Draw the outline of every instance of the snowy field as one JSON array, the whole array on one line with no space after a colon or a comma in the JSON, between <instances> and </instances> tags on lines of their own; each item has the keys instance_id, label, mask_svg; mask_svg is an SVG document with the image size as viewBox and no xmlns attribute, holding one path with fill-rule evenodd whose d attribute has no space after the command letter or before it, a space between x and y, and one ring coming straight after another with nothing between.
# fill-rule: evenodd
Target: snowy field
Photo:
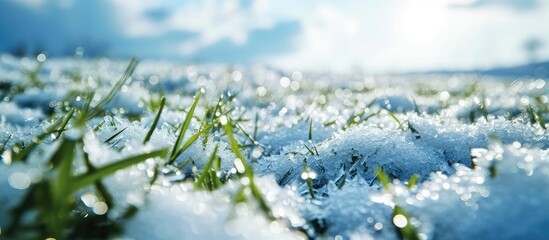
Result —
<instances>
[{"instance_id":1,"label":"snowy field","mask_svg":"<svg viewBox=\"0 0 549 240\"><path fill-rule=\"evenodd\" d=\"M128 79L134 65L127 60L18 58L0 55L0 151L0 239L89 239L493 239L546 239L549 222L549 135L544 125L549 121L549 88L543 79L502 79L474 76L373 76L359 73L343 75L325 73L287 72L260 66L189 65L172 62L141 61Z\"/></svg>"}]
</instances>

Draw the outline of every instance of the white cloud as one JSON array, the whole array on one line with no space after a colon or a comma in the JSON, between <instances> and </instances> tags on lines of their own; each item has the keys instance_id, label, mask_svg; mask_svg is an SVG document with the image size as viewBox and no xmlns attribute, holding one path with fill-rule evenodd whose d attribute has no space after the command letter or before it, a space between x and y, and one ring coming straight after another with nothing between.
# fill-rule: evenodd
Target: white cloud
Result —
<instances>
[{"instance_id":1,"label":"white cloud","mask_svg":"<svg viewBox=\"0 0 549 240\"><path fill-rule=\"evenodd\" d=\"M124 31L131 37L141 37L160 36L167 33L177 31L186 31L198 33L200 37L188 41L182 42L180 49L184 54L189 54L202 47L207 46L223 39L229 39L238 44L244 44L247 40L248 34L251 30L272 28L279 20L268 13L270 13L269 5L272 3L266 0L254 1L250 7L242 7L239 0L220 1L216 0L196 1L177 4L177 1L157 1L135 0L130 4L124 0L112 0L120 11L120 16L119 20L124 23L125 27ZM153 10L159 8L166 8L168 5L168 15L166 19L159 22L146 17L146 11Z\"/></svg>"},{"instance_id":2,"label":"white cloud","mask_svg":"<svg viewBox=\"0 0 549 240\"><path fill-rule=\"evenodd\" d=\"M521 64L527 61L527 55L522 46L528 38L536 37L549 44L549 32L543 30L543 26L549 19L549 8L545 5L527 12L501 8L466 9L449 7L448 2L436 0L406 0L402 1L388 0L383 2L363 2L350 7L344 4L318 5L311 10L308 15L300 17L305 35L297 52L282 56L274 60L277 64L291 68L328 69L348 70L357 67L377 72L382 71L399 71L441 69L460 69L483 68L505 65ZM549 59L549 46L540 54ZM350 22L353 30L348 32Z\"/></svg>"},{"instance_id":3,"label":"white cloud","mask_svg":"<svg viewBox=\"0 0 549 240\"><path fill-rule=\"evenodd\" d=\"M262 56L263 63L292 68L327 69L346 70L357 66L372 71L467 68L490 67L500 65L520 64L528 59L522 45L527 39L535 37L546 43L539 56L549 58L549 32L545 29L549 14L549 1L536 1L536 8L526 11L507 8L485 6L481 8L456 8L454 4L467 5L479 1L461 0L393 0L356 2L352 1L276 0L264 0L252 1L250 6L244 6L240 0L226 0L183 1L167 0L152 1L144 0L108 0L106 4L97 4L93 6L111 6L117 22L112 24L118 26L122 36L138 42L146 38L151 48L150 40L166 38L177 32L192 32L191 37L177 39L172 54L187 56L227 39L240 46L246 46L250 33L260 29L270 29L282 22L299 22L302 33L296 41L297 47L284 55ZM17 3L39 11L46 9L64 9L80 3L69 0L21 0ZM149 17L151 11L160 13L160 17ZM46 3L51 4L62 7L46 8ZM89 9L89 11L101 11L105 9ZM274 38L268 41L278 41Z\"/></svg>"}]
</instances>

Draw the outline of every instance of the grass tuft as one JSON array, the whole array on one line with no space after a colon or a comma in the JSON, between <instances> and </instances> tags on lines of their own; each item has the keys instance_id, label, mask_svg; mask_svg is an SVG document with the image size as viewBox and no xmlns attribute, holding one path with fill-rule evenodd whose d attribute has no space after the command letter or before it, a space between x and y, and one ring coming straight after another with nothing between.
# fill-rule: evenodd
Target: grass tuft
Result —
<instances>
[{"instance_id":1,"label":"grass tuft","mask_svg":"<svg viewBox=\"0 0 549 240\"><path fill-rule=\"evenodd\" d=\"M212 191L217 189L223 185L223 182L217 177L216 173L219 169L220 161L219 157L217 156L217 152L220 145L216 145L213 152L208 161L205 165L200 175L196 180L194 185L195 189L205 189L209 191Z\"/></svg>"},{"instance_id":2,"label":"grass tuft","mask_svg":"<svg viewBox=\"0 0 549 240\"><path fill-rule=\"evenodd\" d=\"M104 112L104 107L114 99L114 98L120 91L130 77L134 71L139 62L137 58L132 58L125 71L123 75L115 84L108 93L105 98L102 98L96 106L88 112L85 118L87 121L99 115Z\"/></svg>"},{"instance_id":3,"label":"grass tuft","mask_svg":"<svg viewBox=\"0 0 549 240\"><path fill-rule=\"evenodd\" d=\"M242 166L244 171L238 173L243 177L247 177L249 180L249 184L244 187L249 187L253 197L255 198L263 212L270 218L273 218L271 213L271 209L269 207L266 203L259 189L256 185L253 171L246 161L241 151L238 143L233 134L232 129L233 129L231 121L228 121L225 125L225 131L229 141L231 147L231 151L234 153L237 158L234 162L239 161Z\"/></svg>"},{"instance_id":4,"label":"grass tuft","mask_svg":"<svg viewBox=\"0 0 549 240\"><path fill-rule=\"evenodd\" d=\"M179 134L171 152L170 159L169 157L169 162L170 164L174 162L178 155L179 150L184 136L186 132L187 131L193 116L195 110L201 95L201 93L199 90L194 98L194 99L190 108L187 113L186 117L182 125L181 125Z\"/></svg>"}]
</instances>

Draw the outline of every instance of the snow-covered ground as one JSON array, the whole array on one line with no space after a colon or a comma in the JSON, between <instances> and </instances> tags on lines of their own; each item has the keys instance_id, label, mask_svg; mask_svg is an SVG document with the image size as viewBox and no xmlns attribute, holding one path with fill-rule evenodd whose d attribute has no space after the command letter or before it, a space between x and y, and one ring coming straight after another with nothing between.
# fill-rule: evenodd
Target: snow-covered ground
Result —
<instances>
[{"instance_id":1,"label":"snow-covered ground","mask_svg":"<svg viewBox=\"0 0 549 240\"><path fill-rule=\"evenodd\" d=\"M154 158L116 172L102 181L113 198L113 206L106 206L91 186L80 189L74 194L76 212L106 216L121 227L122 232L109 238L132 239L302 239L309 238L350 239L397 239L413 235L402 235L402 229L414 228L419 239L544 239L549 225L549 134L542 124L549 121L549 90L544 79L497 79L475 76L372 76L359 73L344 75L291 72L256 66L191 65L172 62L142 61L121 91L107 106L104 113L88 121L83 136L83 148L93 165L101 166L126 157L162 148L172 148L178 137L178 127L183 123L196 92L203 92L183 142L200 129L203 118L218 118L220 122L204 134L175 160L176 165L164 165L164 159ZM48 161L60 144L55 134L45 137L30 154L25 163L13 161L13 146L29 146L46 128L73 108L82 109L88 92L95 91L92 107L107 93L124 72L127 61L104 59L47 59L39 69L37 60L0 55L0 148L5 144L0 165L0 239L9 230L8 226L15 216L9 213L22 201L25 192L49 178ZM220 161L216 176L228 181L212 192L195 188L195 178L200 174L216 148ZM243 165L236 158L223 126L231 118L235 134L247 162L255 173L254 181L238 175ZM166 97L166 105L149 142L142 142L155 118L161 95ZM266 211L248 186L256 184L267 206ZM33 224L39 218L33 212L23 215L23 222ZM207 116L221 97L220 116ZM74 172L84 172L87 168L79 160L74 163ZM378 178L387 175L392 182L384 188ZM129 209L138 209L131 218L122 216ZM150 184L155 168L160 169L156 179ZM416 176L419 180L415 185L407 183ZM68 139L73 132L68 130L64 134ZM405 214L396 213L395 209L404 209Z\"/></svg>"}]
</instances>

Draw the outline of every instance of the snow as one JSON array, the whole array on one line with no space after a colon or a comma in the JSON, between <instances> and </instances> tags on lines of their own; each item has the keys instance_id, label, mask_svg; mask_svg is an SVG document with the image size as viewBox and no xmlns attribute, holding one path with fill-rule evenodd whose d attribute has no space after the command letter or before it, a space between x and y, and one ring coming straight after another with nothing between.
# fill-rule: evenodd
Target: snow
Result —
<instances>
[{"instance_id":1,"label":"snow","mask_svg":"<svg viewBox=\"0 0 549 240\"><path fill-rule=\"evenodd\" d=\"M234 155L223 131L211 132L206 140L201 138L176 159L176 163L192 162L180 168L164 167L154 183L149 184L155 166L161 159L151 159L115 173L103 180L116 203L106 212L111 220L123 222L122 239L305 239L309 237L344 239L399 239L395 224L413 224L422 239L543 239L549 223L549 156L549 133L537 123L532 123L528 111L531 104L548 123L547 105L549 92L543 79L504 79L482 78L475 83L476 76L393 76L339 75L288 72L257 66L188 65L172 62L143 61L130 81L107 107L107 115L90 120L85 133L83 150L94 165L101 166L125 157L165 147L172 148L179 132L173 127L182 123L196 91L202 88L204 92L183 143L197 130L208 105L213 106L221 95L232 119L241 119L240 126L258 142L254 144L239 130L236 137L241 144L252 146L243 149L247 162L255 171L255 182L271 211L272 219L265 215L248 190L243 191L250 201L238 202L235 197L242 188L248 186L250 179L235 177ZM24 72L37 64L31 59L18 59L4 54L0 59L0 82L21 87L18 92L2 88L0 141L8 149L20 142L29 143L54 120L48 118L68 106L82 106L85 101L82 91L97 90L96 95L104 95L123 72L125 61L102 59L48 59L37 74L44 87L31 86ZM39 183L45 162L59 143L49 136L32 152L27 164L9 162L9 150L3 153L0 167L0 237L12 217L7 213L22 197L29 185ZM227 184L212 192L194 189L193 176L203 168L217 145L221 163L219 175L234 177ZM152 99L158 99L161 94L166 96L166 106L150 141L145 144L141 143L157 114L146 105ZM97 208L91 189L85 187L76 193L85 208ZM393 181L387 190L376 179L378 169L382 169ZM402 207L413 217L409 220L391 217L395 206ZM132 218L122 220L123 212L132 207L139 209ZM415 174L420 180L412 189L405 184ZM314 197L310 194L306 178L311 177ZM122 133L109 142L104 142L122 129ZM83 165L75 165L77 173L86 169Z\"/></svg>"}]
</instances>

